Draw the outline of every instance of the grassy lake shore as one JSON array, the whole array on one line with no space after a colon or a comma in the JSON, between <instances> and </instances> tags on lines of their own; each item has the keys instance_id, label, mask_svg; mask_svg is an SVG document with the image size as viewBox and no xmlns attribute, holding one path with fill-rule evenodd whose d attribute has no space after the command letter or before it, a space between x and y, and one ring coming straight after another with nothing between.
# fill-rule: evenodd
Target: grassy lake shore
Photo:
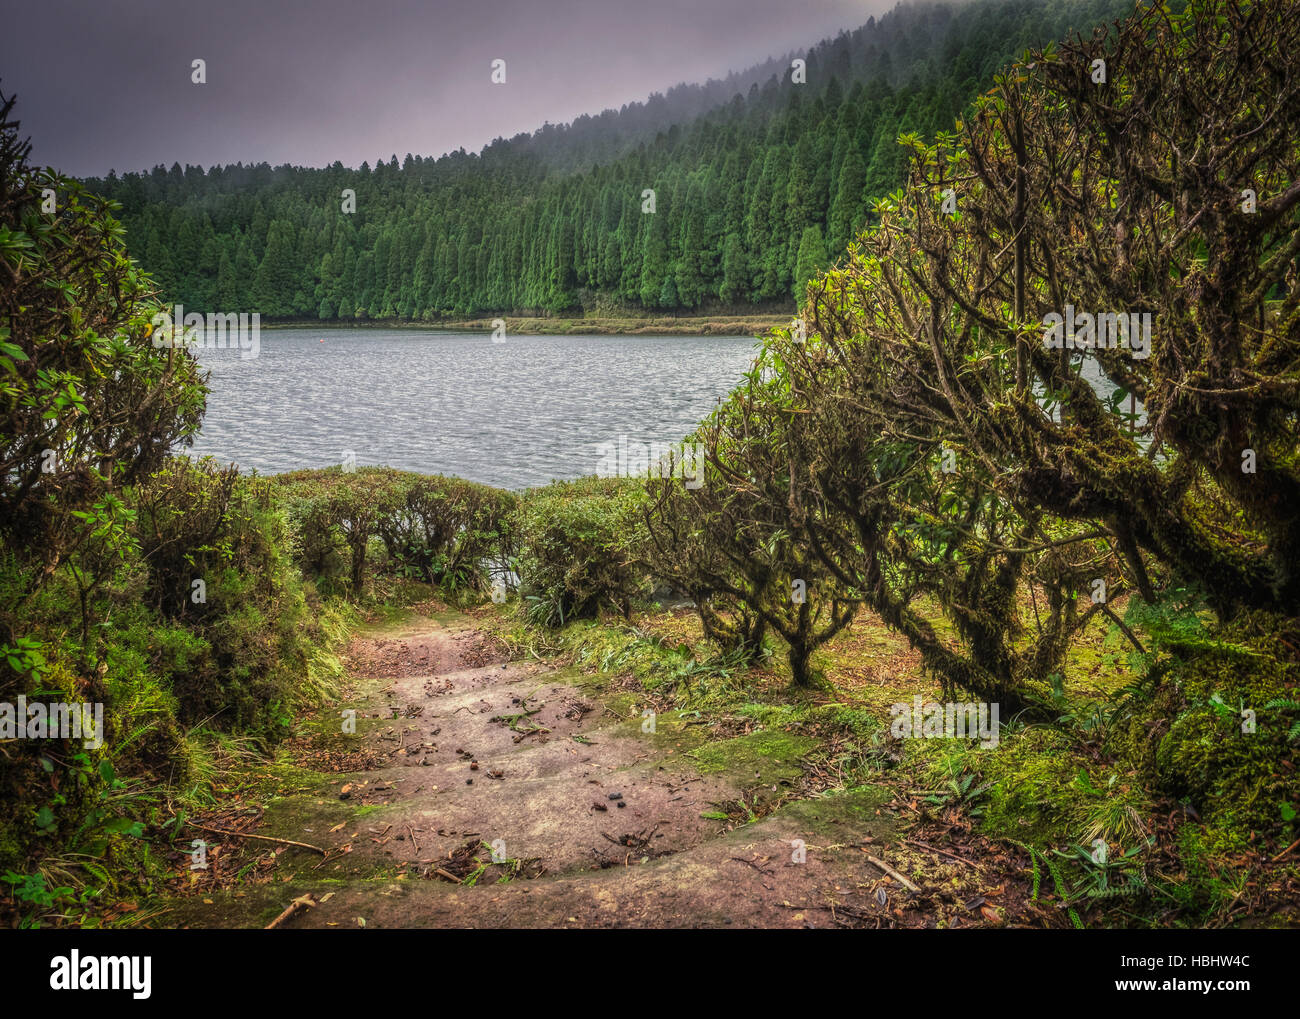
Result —
<instances>
[{"instance_id":1,"label":"grassy lake shore","mask_svg":"<svg viewBox=\"0 0 1300 1019\"><path fill-rule=\"evenodd\" d=\"M675 335L760 336L772 329L788 324L792 316L762 313L742 316L675 316L671 315L636 317L595 316L557 317L505 316L427 321L393 320L285 320L262 324L265 329L298 328L374 328L490 332L498 318L504 320L508 333L555 335Z\"/></svg>"}]
</instances>

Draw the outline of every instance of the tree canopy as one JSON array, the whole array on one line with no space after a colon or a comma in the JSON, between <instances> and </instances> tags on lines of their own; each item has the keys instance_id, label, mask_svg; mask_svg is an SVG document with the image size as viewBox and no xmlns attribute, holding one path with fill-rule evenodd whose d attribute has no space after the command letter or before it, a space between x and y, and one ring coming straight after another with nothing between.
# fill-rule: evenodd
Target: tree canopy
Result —
<instances>
[{"instance_id":1,"label":"tree canopy","mask_svg":"<svg viewBox=\"0 0 1300 1019\"><path fill-rule=\"evenodd\" d=\"M1070 3L1035 0L994 0L966 6L908 5L806 51L806 84L795 84L789 58L705 86L677 88L640 104L489 145L476 155L459 150L436 159L393 155L357 169L280 166L172 167L93 180L91 187L122 204L130 250L173 299L194 310L257 311L267 318L422 319L496 311L551 312L599 305L671 310L724 306L793 307L805 281L839 254L868 219L870 202L901 184L905 165L898 134L944 130L1002 66L1026 49L1118 14L1127 5L1111 0ZM343 213L345 188L355 193L355 214Z\"/></svg>"}]
</instances>

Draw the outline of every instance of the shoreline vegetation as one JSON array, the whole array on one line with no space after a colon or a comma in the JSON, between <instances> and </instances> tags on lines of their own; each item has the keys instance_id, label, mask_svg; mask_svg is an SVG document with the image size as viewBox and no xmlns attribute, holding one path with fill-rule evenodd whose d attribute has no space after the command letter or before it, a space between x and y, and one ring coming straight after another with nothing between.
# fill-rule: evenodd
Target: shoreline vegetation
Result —
<instances>
[{"instance_id":1,"label":"shoreline vegetation","mask_svg":"<svg viewBox=\"0 0 1300 1019\"><path fill-rule=\"evenodd\" d=\"M1190 0L1185 10L1145 4L1118 24L1041 51L978 97L949 134L896 138L907 184L879 201L839 262L808 277L797 321L768 330L742 383L685 437L679 454L611 478L588 477L513 493L455 478L352 464L259 477L184 455L202 424L208 392L194 352L150 341L161 289L133 259L111 203L74 180L31 167L9 100L0 97L0 794L0 923L18 927L163 927L229 901L225 923L302 922L276 910L293 880L351 922L405 879L435 905L499 894L534 900L606 876L671 882L673 855L658 858L653 805L617 789L596 800L585 773L544 811L481 748L496 739L532 782L572 763L607 723L651 777L688 757L700 780L719 775L717 801L680 785L692 832L777 832L813 858L848 849L835 878L807 893L857 895L849 909L781 892L787 857L716 858L776 908L823 910L846 927L1300 928L1300 328L1300 76L1300 22L1283 0ZM1092 309L1154 310L1149 358L1121 348L1050 349L1037 323L1085 295ZM383 824L384 809L442 769L469 806L452 820L428 811L418 869L399 869L391 847L418 835ZM16 704L103 706L103 738L88 746L31 715L10 733ZM540 924L609 926L611 897L567 900ZM471 808L501 790L511 827L505 864ZM539 688L508 688L502 671L565 671L558 704ZM725 906L670 897L679 925L719 924ZM561 845L574 822L557 805L580 812L604 858ZM432 710L457 696L476 745ZM999 719L996 737L956 725L959 715ZM1083 377L1087 353L1111 389ZM343 867L327 892L315 866ZM284 253L293 223L272 229Z\"/></svg>"},{"instance_id":2,"label":"shoreline vegetation","mask_svg":"<svg viewBox=\"0 0 1300 1019\"><path fill-rule=\"evenodd\" d=\"M761 336L790 323L794 315L793 309L789 315L737 315L733 316L693 315L655 315L633 316L588 315L576 316L532 316L504 315L491 317L416 321L400 319L343 321L339 320L297 319L262 322L261 329L269 331L292 328L331 329L402 329L416 331L462 331L491 333L497 326L498 320L504 321L507 334L538 335L674 335L697 336Z\"/></svg>"}]
</instances>

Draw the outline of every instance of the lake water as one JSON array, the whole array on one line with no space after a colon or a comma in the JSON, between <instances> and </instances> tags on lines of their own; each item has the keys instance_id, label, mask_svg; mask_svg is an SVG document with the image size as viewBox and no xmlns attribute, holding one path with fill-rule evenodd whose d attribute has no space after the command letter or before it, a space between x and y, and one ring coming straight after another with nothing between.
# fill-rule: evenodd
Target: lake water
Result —
<instances>
[{"instance_id":1,"label":"lake water","mask_svg":"<svg viewBox=\"0 0 1300 1019\"><path fill-rule=\"evenodd\" d=\"M358 465L380 464L425 473L445 473L510 489L597 473L603 442L678 443L738 381L751 361L758 341L745 337L625 336L508 336L504 343L493 343L489 334L403 330L294 328L261 331L259 357L243 359L237 350L200 350L200 361L211 373L207 414L192 452L265 473L337 465L350 450Z\"/></svg>"}]
</instances>

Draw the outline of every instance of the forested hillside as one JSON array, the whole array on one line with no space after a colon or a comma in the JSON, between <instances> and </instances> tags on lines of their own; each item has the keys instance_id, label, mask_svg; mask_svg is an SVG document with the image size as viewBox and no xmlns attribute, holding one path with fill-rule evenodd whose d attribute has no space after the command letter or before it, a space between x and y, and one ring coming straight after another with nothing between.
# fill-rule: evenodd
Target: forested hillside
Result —
<instances>
[{"instance_id":1,"label":"forested hillside","mask_svg":"<svg viewBox=\"0 0 1300 1019\"><path fill-rule=\"evenodd\" d=\"M966 5L907 5L804 53L806 80L784 58L703 86L680 86L640 104L492 144L476 155L460 150L435 159L409 155L354 169L250 166L163 168L92 180L91 189L121 203L129 249L172 298L193 310L250 310L269 318L426 319L501 311L544 313L599 306L636 310L790 306L804 282L839 256L869 217L870 203L903 183L904 157L898 134L944 131L1003 64L1029 47L1104 23L1132 6L1122 0L1000 0ZM355 213L343 212L343 190L355 190Z\"/></svg>"}]
</instances>

